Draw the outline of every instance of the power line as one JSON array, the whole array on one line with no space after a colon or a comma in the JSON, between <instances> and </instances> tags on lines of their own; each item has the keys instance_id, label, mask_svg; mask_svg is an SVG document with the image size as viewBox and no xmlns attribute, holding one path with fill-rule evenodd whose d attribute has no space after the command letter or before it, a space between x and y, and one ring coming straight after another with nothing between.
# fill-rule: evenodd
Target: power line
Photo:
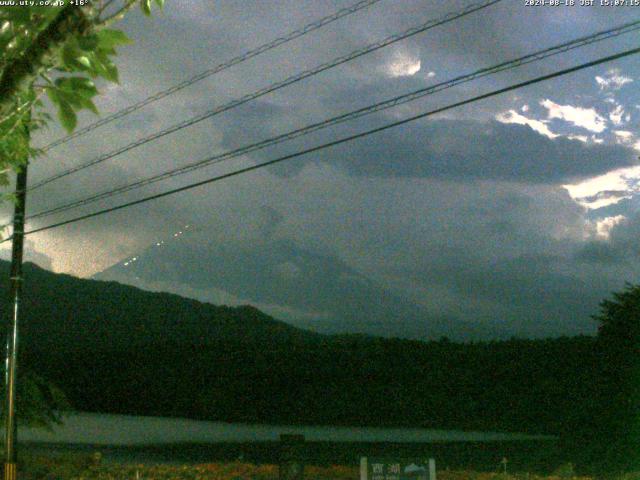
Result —
<instances>
[{"instance_id":1,"label":"power line","mask_svg":"<svg viewBox=\"0 0 640 480\"><path fill-rule=\"evenodd\" d=\"M613 55L605 57L573 67L542 76L483 94L398 121L379 127L313 147L259 164L244 168L194 183L140 199L80 216L28 231L25 235L41 232L80 221L154 200L177 193L246 173L289 160L364 137L420 119L428 117L449 110L534 84L565 75L584 69L639 53L640 48L636 48ZM10 241L11 237L0 242Z\"/></svg>"},{"instance_id":2,"label":"power line","mask_svg":"<svg viewBox=\"0 0 640 480\"><path fill-rule=\"evenodd\" d=\"M552 56L640 29L640 19L626 24L580 38L489 67L485 68L406 94L394 97L390 99L279 135L259 142L217 155L128 184L45 210L36 213L27 217L27 219L40 218L82 206L173 177L259 150L335 125L416 100L423 97L455 86L464 83L544 59Z\"/></svg>"},{"instance_id":3,"label":"power line","mask_svg":"<svg viewBox=\"0 0 640 480\"><path fill-rule=\"evenodd\" d=\"M292 76L280 82L271 85L192 118L179 123L163 130L142 138L109 153L100 156L83 164L68 169L34 184L27 190L34 190L46 184L102 162L167 135L191 126L211 117L298 82L312 76L394 43L436 27L458 19L502 1L503 0L485 0L485 1L469 5L460 11L449 13L439 18L409 29L399 34L389 36L378 42L369 45L311 69Z\"/></svg>"},{"instance_id":4,"label":"power line","mask_svg":"<svg viewBox=\"0 0 640 480\"><path fill-rule=\"evenodd\" d=\"M113 121L124 117L146 106L181 90L202 80L236 65L321 28L339 19L359 11L382 0L361 0L353 5L339 10L331 15L322 18L262 45L204 71L167 89L161 91L123 109L118 111L49 144L42 148L44 152L94 130Z\"/></svg>"}]
</instances>

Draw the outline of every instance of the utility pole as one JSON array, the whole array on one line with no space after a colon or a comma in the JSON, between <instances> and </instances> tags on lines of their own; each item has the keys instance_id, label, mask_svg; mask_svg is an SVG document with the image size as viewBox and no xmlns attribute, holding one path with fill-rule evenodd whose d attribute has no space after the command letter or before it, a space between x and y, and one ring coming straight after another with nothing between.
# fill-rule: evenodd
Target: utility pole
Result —
<instances>
[{"instance_id":1,"label":"utility pole","mask_svg":"<svg viewBox=\"0 0 640 480\"><path fill-rule=\"evenodd\" d=\"M22 285L22 268L27 178L27 161L18 172L16 183L16 195L14 211L12 242L12 255L10 277L10 299L12 306L10 317L7 326L6 360L5 383L6 393L4 413L5 431L5 445L4 480L17 480L17 455L16 451L17 435L17 425L15 417L17 361L18 333L18 323L20 312L20 305Z\"/></svg>"}]
</instances>

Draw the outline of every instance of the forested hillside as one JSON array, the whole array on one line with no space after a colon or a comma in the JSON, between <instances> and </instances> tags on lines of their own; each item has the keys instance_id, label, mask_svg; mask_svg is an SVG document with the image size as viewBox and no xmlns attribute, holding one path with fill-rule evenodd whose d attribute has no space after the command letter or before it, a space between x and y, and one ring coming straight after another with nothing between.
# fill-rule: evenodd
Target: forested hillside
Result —
<instances>
[{"instance_id":1,"label":"forested hillside","mask_svg":"<svg viewBox=\"0 0 640 480\"><path fill-rule=\"evenodd\" d=\"M23 368L34 370L59 386L77 410L150 415L166 415L228 421L356 425L397 425L560 434L583 409L575 407L590 402L597 359L593 337L460 344L448 341L423 342L356 335L328 336L300 330L278 321L251 307L219 307L165 293L152 293L111 282L84 280L52 273L28 263L21 346ZM7 263L0 264L0 275L6 274Z\"/></svg>"}]
</instances>

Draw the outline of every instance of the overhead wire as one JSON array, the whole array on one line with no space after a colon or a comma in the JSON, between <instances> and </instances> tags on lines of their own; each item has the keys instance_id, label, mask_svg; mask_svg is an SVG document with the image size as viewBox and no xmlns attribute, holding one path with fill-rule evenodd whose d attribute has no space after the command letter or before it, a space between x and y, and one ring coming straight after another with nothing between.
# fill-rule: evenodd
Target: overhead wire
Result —
<instances>
[{"instance_id":1,"label":"overhead wire","mask_svg":"<svg viewBox=\"0 0 640 480\"><path fill-rule=\"evenodd\" d=\"M115 188L38 212L27 216L27 220L44 217L86 205L179 175L209 166L269 147L335 125L413 101L458 85L484 77L542 60L568 51L635 31L640 30L640 19L625 24L544 49L539 51L489 67L483 68L425 88L401 95L343 114L255 143L220 154Z\"/></svg>"},{"instance_id":2,"label":"overhead wire","mask_svg":"<svg viewBox=\"0 0 640 480\"><path fill-rule=\"evenodd\" d=\"M102 215L192 189L273 165L358 139L446 111L528 86L572 73L598 65L640 53L640 48L634 48L612 55L531 79L457 102L372 129L309 148L265 162L240 169L146 197L52 224L27 231L25 235L34 234ZM9 241L12 236L0 242L2 243Z\"/></svg>"},{"instance_id":3,"label":"overhead wire","mask_svg":"<svg viewBox=\"0 0 640 480\"><path fill-rule=\"evenodd\" d=\"M381 1L382 0L362 0L350 6L343 8L332 14L305 25L283 36L266 43L222 63L201 72L183 81L105 117L72 133L52 142L40 149L45 152L69 141L84 135L102 126L124 117L148 105L164 98L192 85L202 80L264 53L321 28L337 20L357 12Z\"/></svg>"},{"instance_id":4,"label":"overhead wire","mask_svg":"<svg viewBox=\"0 0 640 480\"><path fill-rule=\"evenodd\" d=\"M121 154L160 138L196 124L202 121L300 81L402 40L455 20L498 3L503 0L484 0L484 1L468 5L462 9L411 28L401 33L389 36L382 40L371 44L305 71L289 77L286 79L234 100L230 102L150 135L141 138L123 147L97 157L89 161L55 174L36 183L29 187L26 191L32 191L52 182L113 158Z\"/></svg>"}]
</instances>

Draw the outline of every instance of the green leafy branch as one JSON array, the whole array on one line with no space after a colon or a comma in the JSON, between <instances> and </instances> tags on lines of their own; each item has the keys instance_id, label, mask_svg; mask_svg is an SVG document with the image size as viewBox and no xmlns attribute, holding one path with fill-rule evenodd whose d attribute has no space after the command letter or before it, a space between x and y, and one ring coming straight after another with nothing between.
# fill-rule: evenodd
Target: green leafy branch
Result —
<instances>
[{"instance_id":1,"label":"green leafy branch","mask_svg":"<svg viewBox=\"0 0 640 480\"><path fill-rule=\"evenodd\" d=\"M152 0L125 0L113 9L115 0L107 0L80 6L73 5L40 7L0 8L0 185L8 184L8 173L19 168L40 153L29 145L30 132L47 125L50 120L42 100L45 95L56 110L58 119L65 130L70 133L77 125L77 112L86 109L98 114L93 98L99 93L95 81L100 78L115 83L119 82L118 70L114 60L117 48L132 42L122 31L109 28L111 24L119 20L137 3L145 15L151 15ZM158 7L163 8L164 0L153 0Z\"/></svg>"}]
</instances>

